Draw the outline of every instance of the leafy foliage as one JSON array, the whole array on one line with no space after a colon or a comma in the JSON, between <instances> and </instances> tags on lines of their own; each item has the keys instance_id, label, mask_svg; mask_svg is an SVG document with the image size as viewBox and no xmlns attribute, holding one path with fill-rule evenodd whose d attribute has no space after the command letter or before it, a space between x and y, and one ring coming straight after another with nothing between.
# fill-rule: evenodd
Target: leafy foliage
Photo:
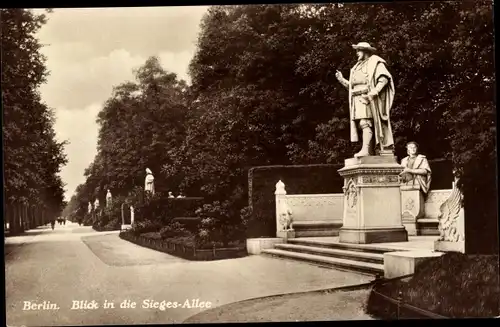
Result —
<instances>
[{"instance_id":1,"label":"leafy foliage","mask_svg":"<svg viewBox=\"0 0 500 327\"><path fill-rule=\"evenodd\" d=\"M87 182L77 190L78 208L96 196L103 196L106 188L111 188L114 194L127 195L130 190L142 184L146 166L153 170L159 192L184 191L188 196L204 196L207 204L199 214L213 219L214 227L234 229L221 234L236 236L249 217L247 175L250 168L256 166L302 164L340 164L356 150L349 141L347 92L334 77L337 68L346 75L355 61L352 43L366 41L375 45L388 64L396 85L396 97L391 113L397 156L405 155L405 143L410 140L417 141L429 159L444 158L453 160L467 202L487 201L489 210L474 207L474 203L465 206L481 212L481 218L471 220L496 222L493 210L496 197L495 178L495 128L493 108L494 87L492 1L470 2L430 2L355 4L312 4L233 6L212 6L203 18L195 55L190 64L191 86L162 69L156 58L150 58L136 73L136 81L118 85L99 115L99 153L86 172ZM210 237L212 227L203 227L205 237Z\"/></svg>"},{"instance_id":2,"label":"leafy foliage","mask_svg":"<svg viewBox=\"0 0 500 327\"><path fill-rule=\"evenodd\" d=\"M42 46L34 35L46 22L46 15L35 15L31 10L16 8L9 9L1 9L0 13L2 24L1 42L2 46L2 87L4 166L4 189L6 202L11 204L16 202L29 203L43 209L49 216L59 215L64 206L64 186L58 173L67 160L63 151L65 142L57 142L54 130L54 110L42 102L38 89L41 84L45 82L48 74L45 64L45 59L40 50Z\"/></svg>"}]
</instances>

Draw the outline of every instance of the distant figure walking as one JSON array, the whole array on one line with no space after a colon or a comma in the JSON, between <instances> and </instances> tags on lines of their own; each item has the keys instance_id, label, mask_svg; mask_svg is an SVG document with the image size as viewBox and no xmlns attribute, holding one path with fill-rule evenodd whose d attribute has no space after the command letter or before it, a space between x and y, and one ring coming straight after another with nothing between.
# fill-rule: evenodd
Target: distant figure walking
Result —
<instances>
[{"instance_id":1,"label":"distant figure walking","mask_svg":"<svg viewBox=\"0 0 500 327\"><path fill-rule=\"evenodd\" d=\"M51 225L52 230L54 230L55 226L55 221L53 218L50 223Z\"/></svg>"}]
</instances>

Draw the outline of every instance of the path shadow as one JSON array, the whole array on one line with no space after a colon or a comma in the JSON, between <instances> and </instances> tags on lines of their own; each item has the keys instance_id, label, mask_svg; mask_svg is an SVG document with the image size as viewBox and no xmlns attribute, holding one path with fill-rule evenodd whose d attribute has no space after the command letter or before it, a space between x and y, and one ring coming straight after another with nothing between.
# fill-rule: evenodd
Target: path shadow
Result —
<instances>
[{"instance_id":1,"label":"path shadow","mask_svg":"<svg viewBox=\"0 0 500 327\"><path fill-rule=\"evenodd\" d=\"M50 226L39 226L39 227L21 232L13 233L10 231L6 231L4 232L4 236L5 238L9 237L10 238L28 236L36 236L41 234L48 230L52 229L51 228Z\"/></svg>"}]
</instances>

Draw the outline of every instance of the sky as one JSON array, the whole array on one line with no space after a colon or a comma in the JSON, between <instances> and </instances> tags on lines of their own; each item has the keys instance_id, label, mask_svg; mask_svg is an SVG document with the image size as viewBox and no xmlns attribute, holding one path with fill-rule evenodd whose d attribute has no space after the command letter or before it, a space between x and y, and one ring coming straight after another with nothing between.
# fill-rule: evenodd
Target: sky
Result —
<instances>
[{"instance_id":1,"label":"sky","mask_svg":"<svg viewBox=\"0 0 500 327\"><path fill-rule=\"evenodd\" d=\"M46 83L40 89L42 98L56 113L55 131L59 141L67 140L69 143L65 148L69 163L61 170L61 176L64 183L66 200L69 200L77 185L85 181L83 174L96 155L98 128L96 118L104 103L111 95L112 87L129 80L133 80L133 69L142 66L148 57L156 55L160 58L163 67L189 82L187 71L188 65L195 52L200 20L209 7L195 6L180 6L174 7L98 8L66 9L56 9L48 15L48 22L40 30L37 36L43 46L42 53L47 57L46 66L50 73Z\"/></svg>"}]
</instances>

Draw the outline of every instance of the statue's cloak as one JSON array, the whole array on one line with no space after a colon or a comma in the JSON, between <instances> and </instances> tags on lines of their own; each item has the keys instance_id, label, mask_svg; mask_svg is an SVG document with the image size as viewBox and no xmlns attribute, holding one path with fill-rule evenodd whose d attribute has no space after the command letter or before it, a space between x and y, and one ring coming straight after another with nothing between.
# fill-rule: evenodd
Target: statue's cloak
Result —
<instances>
[{"instance_id":1,"label":"statue's cloak","mask_svg":"<svg viewBox=\"0 0 500 327\"><path fill-rule=\"evenodd\" d=\"M145 191L148 191L154 193L154 176L152 174L148 174L145 179Z\"/></svg>"},{"instance_id":2,"label":"statue's cloak","mask_svg":"<svg viewBox=\"0 0 500 327\"><path fill-rule=\"evenodd\" d=\"M386 61L378 56L374 55L369 57L367 64L368 84L369 91L374 89L380 76L385 76L389 79L389 83L383 88L381 92L370 101L370 107L372 111L376 144L380 144L384 147L388 147L394 144L393 136L390 121L390 110L393 103L395 92L394 82L392 76L386 68ZM354 104L351 83L351 79L355 65L350 71L349 86L349 103L351 123L351 142L358 142L359 138L356 126L353 119L354 115Z\"/></svg>"}]
</instances>

